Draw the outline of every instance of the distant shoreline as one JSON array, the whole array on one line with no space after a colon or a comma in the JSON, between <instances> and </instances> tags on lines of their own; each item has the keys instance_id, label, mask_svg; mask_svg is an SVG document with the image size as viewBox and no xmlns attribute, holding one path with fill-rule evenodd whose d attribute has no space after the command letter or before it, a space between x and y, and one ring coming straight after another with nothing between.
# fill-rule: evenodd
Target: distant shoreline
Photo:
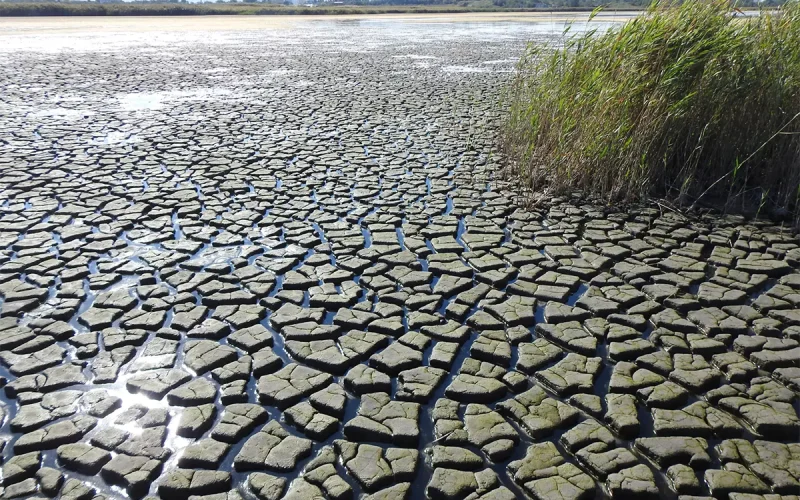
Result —
<instances>
[{"instance_id":1,"label":"distant shoreline","mask_svg":"<svg viewBox=\"0 0 800 500\"><path fill-rule=\"evenodd\" d=\"M441 14L493 12L502 13L527 12L591 12L592 8L510 8L491 6L487 7L450 5L322 5L311 7L256 3L223 4L219 3L189 4L165 3L113 3L103 4L82 2L68 3L10 3L0 2L0 17L28 17L121 16L193 16L216 15L305 15L310 16L345 15L406 14ZM641 11L642 9L631 6L627 7L608 7L604 12L623 11Z\"/></svg>"}]
</instances>

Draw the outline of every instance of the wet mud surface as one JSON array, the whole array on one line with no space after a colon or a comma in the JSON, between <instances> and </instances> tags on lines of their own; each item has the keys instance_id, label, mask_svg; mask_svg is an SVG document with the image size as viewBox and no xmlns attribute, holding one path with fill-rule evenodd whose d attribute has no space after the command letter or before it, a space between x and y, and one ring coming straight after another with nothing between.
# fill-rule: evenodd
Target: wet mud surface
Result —
<instances>
[{"instance_id":1,"label":"wet mud surface","mask_svg":"<svg viewBox=\"0 0 800 500\"><path fill-rule=\"evenodd\" d=\"M689 495L748 500L800 493L800 424L797 397L800 381L800 242L796 235L768 222L707 215L690 219L657 207L622 211L566 198L534 211L519 208L513 186L500 180L492 140L501 89L526 41L562 32L557 25L377 21L302 22L281 30L6 36L0 66L0 358L4 497L222 499L488 499L672 498Z\"/></svg>"}]
</instances>

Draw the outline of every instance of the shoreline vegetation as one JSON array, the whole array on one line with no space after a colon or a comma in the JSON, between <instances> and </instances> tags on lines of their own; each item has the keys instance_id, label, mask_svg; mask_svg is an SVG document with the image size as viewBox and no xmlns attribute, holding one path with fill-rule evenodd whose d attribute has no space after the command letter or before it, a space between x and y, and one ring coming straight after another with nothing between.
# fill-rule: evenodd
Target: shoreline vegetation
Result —
<instances>
[{"instance_id":1,"label":"shoreline vegetation","mask_svg":"<svg viewBox=\"0 0 800 500\"><path fill-rule=\"evenodd\" d=\"M610 30L567 34L562 48L531 43L518 64L517 73L507 92L508 115L501 127L501 149L506 159L506 174L519 180L523 190L533 197L556 196L579 192L613 204L664 200L684 208L708 206L751 215L768 215L800 227L800 30L800 3L795 0L768 14L742 17L729 1L688 0L680 5L668 0L652 4L647 13Z\"/></svg>"},{"instance_id":2,"label":"shoreline vegetation","mask_svg":"<svg viewBox=\"0 0 800 500\"><path fill-rule=\"evenodd\" d=\"M254 3L111 3L77 2L0 2L0 17L67 16L183 16L206 15L313 15L396 14L443 14L497 12L591 12L593 8L520 8L489 5L427 4L405 5L330 5L320 4L313 6ZM623 5L613 8L618 11L642 11L641 7Z\"/></svg>"}]
</instances>

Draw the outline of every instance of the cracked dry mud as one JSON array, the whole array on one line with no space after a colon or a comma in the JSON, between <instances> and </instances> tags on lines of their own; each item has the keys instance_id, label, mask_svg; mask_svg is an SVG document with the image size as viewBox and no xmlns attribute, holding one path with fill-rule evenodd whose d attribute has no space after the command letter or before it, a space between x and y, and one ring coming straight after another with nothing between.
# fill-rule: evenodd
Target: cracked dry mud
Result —
<instances>
[{"instance_id":1,"label":"cracked dry mud","mask_svg":"<svg viewBox=\"0 0 800 500\"><path fill-rule=\"evenodd\" d=\"M395 21L309 22L282 30L121 38L107 48L87 34L71 35L81 43L56 52L48 43L4 52L0 68L2 96L0 135L0 358L5 397L2 401L2 497L257 499L552 499L709 497L745 500L792 498L800 493L800 239L773 224L705 214L690 218L646 206L622 211L575 199L556 199L540 209L520 208L511 185L498 179L498 156L492 153L492 128L498 117L494 102L534 25L430 24Z\"/></svg>"}]
</instances>

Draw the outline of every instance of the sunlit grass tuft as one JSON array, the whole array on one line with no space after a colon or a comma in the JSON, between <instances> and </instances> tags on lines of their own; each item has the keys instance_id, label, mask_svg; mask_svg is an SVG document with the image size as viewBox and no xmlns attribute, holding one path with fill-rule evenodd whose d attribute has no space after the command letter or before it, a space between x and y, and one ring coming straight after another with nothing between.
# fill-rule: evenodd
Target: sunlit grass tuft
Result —
<instances>
[{"instance_id":1,"label":"sunlit grass tuft","mask_svg":"<svg viewBox=\"0 0 800 500\"><path fill-rule=\"evenodd\" d=\"M713 202L733 210L769 209L773 215L795 211L800 190L800 9L796 0L787 4L783 9L748 18L734 15L730 2L689 0L680 5L661 2L652 5L648 12L608 32L591 31L567 36L565 45L557 49L538 44L529 44L508 95L510 110L502 132L502 146L513 173L522 179L526 188L558 194L579 190L613 201L632 201L654 196L671 198L685 204Z\"/></svg>"}]
</instances>

